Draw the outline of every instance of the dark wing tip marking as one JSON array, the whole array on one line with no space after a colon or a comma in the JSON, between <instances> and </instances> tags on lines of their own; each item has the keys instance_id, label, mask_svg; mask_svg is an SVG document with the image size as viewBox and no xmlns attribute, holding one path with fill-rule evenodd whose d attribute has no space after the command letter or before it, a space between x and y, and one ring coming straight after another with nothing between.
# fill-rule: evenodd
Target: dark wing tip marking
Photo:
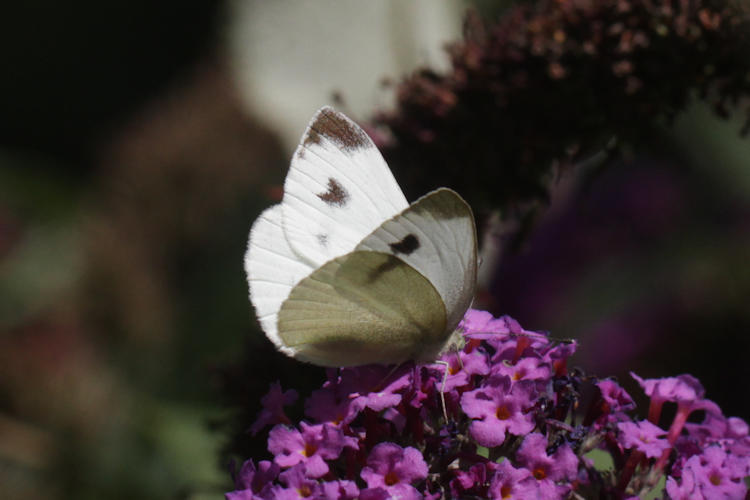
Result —
<instances>
[{"instance_id":1,"label":"dark wing tip marking","mask_svg":"<svg viewBox=\"0 0 750 500\"><path fill-rule=\"evenodd\" d=\"M329 177L327 186L329 187L326 192L316 194L318 197L327 204L333 206L342 207L347 204L349 197L349 193L342 187L340 183L333 178Z\"/></svg>"},{"instance_id":2,"label":"dark wing tip marking","mask_svg":"<svg viewBox=\"0 0 750 500\"><path fill-rule=\"evenodd\" d=\"M394 253L399 254L403 254L408 255L412 253L420 247L420 243L418 238L413 234L409 234L400 241L395 243L390 243L389 246Z\"/></svg>"},{"instance_id":3,"label":"dark wing tip marking","mask_svg":"<svg viewBox=\"0 0 750 500\"><path fill-rule=\"evenodd\" d=\"M305 137L303 143L304 146L309 146L312 144L320 144L320 137L319 133L314 129L316 128L311 127Z\"/></svg>"},{"instance_id":4,"label":"dark wing tip marking","mask_svg":"<svg viewBox=\"0 0 750 500\"><path fill-rule=\"evenodd\" d=\"M325 107L320 110L311 124L305 137L303 143L304 147L313 144L319 144L322 136L329 139L345 152L350 152L370 147L371 141L365 132L357 125L342 114L335 111L331 108Z\"/></svg>"},{"instance_id":5,"label":"dark wing tip marking","mask_svg":"<svg viewBox=\"0 0 750 500\"><path fill-rule=\"evenodd\" d=\"M318 242L321 247L326 248L328 244L328 236L329 235L320 233L316 235L316 238Z\"/></svg>"}]
</instances>

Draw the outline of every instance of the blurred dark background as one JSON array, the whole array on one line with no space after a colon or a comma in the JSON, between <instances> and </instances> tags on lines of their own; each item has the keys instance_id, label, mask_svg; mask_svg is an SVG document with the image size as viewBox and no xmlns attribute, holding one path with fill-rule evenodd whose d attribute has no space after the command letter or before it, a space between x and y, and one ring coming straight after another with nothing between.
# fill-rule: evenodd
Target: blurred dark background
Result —
<instances>
[{"instance_id":1,"label":"blurred dark background","mask_svg":"<svg viewBox=\"0 0 750 500\"><path fill-rule=\"evenodd\" d=\"M420 67L449 71L443 43L460 40L465 5L419 2L407 7L395 2L346 6L327 1L304 7L292 2L188 2L87 2L68 5L41 0L6 6L2 22L0 53L6 71L0 82L0 443L2 498L219 498L231 485L227 467L230 455L242 456L264 445L245 433L271 380L304 392L322 383L322 371L278 355L255 325L241 265L248 231L258 212L276 200L294 145L316 107L332 102L362 122L393 105L398 88L381 86L383 77L396 81ZM491 225L492 203L476 208L489 251L479 306L518 318L524 326L582 340L577 364L597 374L662 376L693 372L727 413L749 418L750 407L735 388L750 378L747 367L750 277L747 259L750 248L750 145L739 133L743 118L732 112L728 121L695 98L672 122L651 124L648 143L628 145L609 157L600 150L544 179L549 189L530 217L519 223L506 208L501 225ZM429 171L420 164L393 167L409 193ZM495 185L476 181L463 195L492 200ZM479 2L480 12L491 19L502 16L511 3ZM440 173L429 172L430 179L440 183ZM471 179L471 164L460 168Z\"/></svg>"}]
</instances>

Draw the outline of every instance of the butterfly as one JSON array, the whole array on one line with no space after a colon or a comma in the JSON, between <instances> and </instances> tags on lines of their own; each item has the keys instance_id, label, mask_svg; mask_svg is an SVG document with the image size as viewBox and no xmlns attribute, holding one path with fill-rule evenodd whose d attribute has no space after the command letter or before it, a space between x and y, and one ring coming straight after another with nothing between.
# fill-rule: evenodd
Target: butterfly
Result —
<instances>
[{"instance_id":1,"label":"butterfly","mask_svg":"<svg viewBox=\"0 0 750 500\"><path fill-rule=\"evenodd\" d=\"M293 155L281 203L266 209L252 225L244 264L249 284L250 298L263 331L280 351L299 360L327 367L355 366L373 363L396 364L410 360L430 362L450 345L455 331L474 298L477 270L477 240L474 218L470 207L455 191L440 187L409 204L373 141L360 127L343 114L325 106L315 113Z\"/></svg>"}]
</instances>

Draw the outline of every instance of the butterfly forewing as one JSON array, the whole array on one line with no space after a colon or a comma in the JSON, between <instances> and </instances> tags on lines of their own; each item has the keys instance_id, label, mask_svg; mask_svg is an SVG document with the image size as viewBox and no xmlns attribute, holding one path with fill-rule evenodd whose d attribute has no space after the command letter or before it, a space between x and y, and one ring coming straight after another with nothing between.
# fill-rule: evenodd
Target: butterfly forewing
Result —
<instances>
[{"instance_id":1,"label":"butterfly forewing","mask_svg":"<svg viewBox=\"0 0 750 500\"><path fill-rule=\"evenodd\" d=\"M473 214L467 203L455 192L446 188L440 188L422 197L400 214L386 221L358 245L356 249L389 253L401 259L428 279L434 286L444 302L447 314L446 326L451 331L457 326L472 302L476 284L477 241Z\"/></svg>"},{"instance_id":2,"label":"butterfly forewing","mask_svg":"<svg viewBox=\"0 0 750 500\"><path fill-rule=\"evenodd\" d=\"M277 324L277 316L282 304L295 286L314 269L300 260L287 244L282 225L282 210L279 204L265 210L252 226L247 251L245 255L245 269L248 277L250 297L262 328L268 337L286 354L293 355L292 351L282 343L278 335Z\"/></svg>"},{"instance_id":3,"label":"butterfly forewing","mask_svg":"<svg viewBox=\"0 0 750 500\"><path fill-rule=\"evenodd\" d=\"M295 253L312 265L317 267L334 258L352 251L361 240L386 220L406 208L408 204L380 153L365 132L347 117L325 106L314 116L295 153L284 185L283 212L284 229L290 246Z\"/></svg>"}]
</instances>

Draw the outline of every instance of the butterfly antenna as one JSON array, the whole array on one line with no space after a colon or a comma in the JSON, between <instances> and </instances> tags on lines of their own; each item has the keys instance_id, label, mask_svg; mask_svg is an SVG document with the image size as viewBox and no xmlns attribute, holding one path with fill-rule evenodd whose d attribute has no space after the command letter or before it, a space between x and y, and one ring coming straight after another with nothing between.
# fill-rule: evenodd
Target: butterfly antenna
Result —
<instances>
[{"instance_id":1,"label":"butterfly antenna","mask_svg":"<svg viewBox=\"0 0 750 500\"><path fill-rule=\"evenodd\" d=\"M489 334L500 335L504 335L509 337L514 336L536 339L545 340L564 344L568 344L576 342L576 339L572 338L562 338L550 336L541 333L533 332L520 332L516 333L512 332L508 333L489 332L476 331L466 335L470 338L472 334L481 334L485 335Z\"/></svg>"},{"instance_id":2,"label":"butterfly antenna","mask_svg":"<svg viewBox=\"0 0 750 500\"><path fill-rule=\"evenodd\" d=\"M552 341L564 344L571 344L577 341L573 338L564 338L552 337L548 337L548 339L552 340Z\"/></svg>"},{"instance_id":3,"label":"butterfly antenna","mask_svg":"<svg viewBox=\"0 0 750 500\"><path fill-rule=\"evenodd\" d=\"M576 339L570 338L562 338L550 336L545 336L547 335L531 332L527 333L517 333L513 335L524 336L531 338L543 338L552 342L560 343L565 344L570 344L576 342Z\"/></svg>"}]
</instances>

